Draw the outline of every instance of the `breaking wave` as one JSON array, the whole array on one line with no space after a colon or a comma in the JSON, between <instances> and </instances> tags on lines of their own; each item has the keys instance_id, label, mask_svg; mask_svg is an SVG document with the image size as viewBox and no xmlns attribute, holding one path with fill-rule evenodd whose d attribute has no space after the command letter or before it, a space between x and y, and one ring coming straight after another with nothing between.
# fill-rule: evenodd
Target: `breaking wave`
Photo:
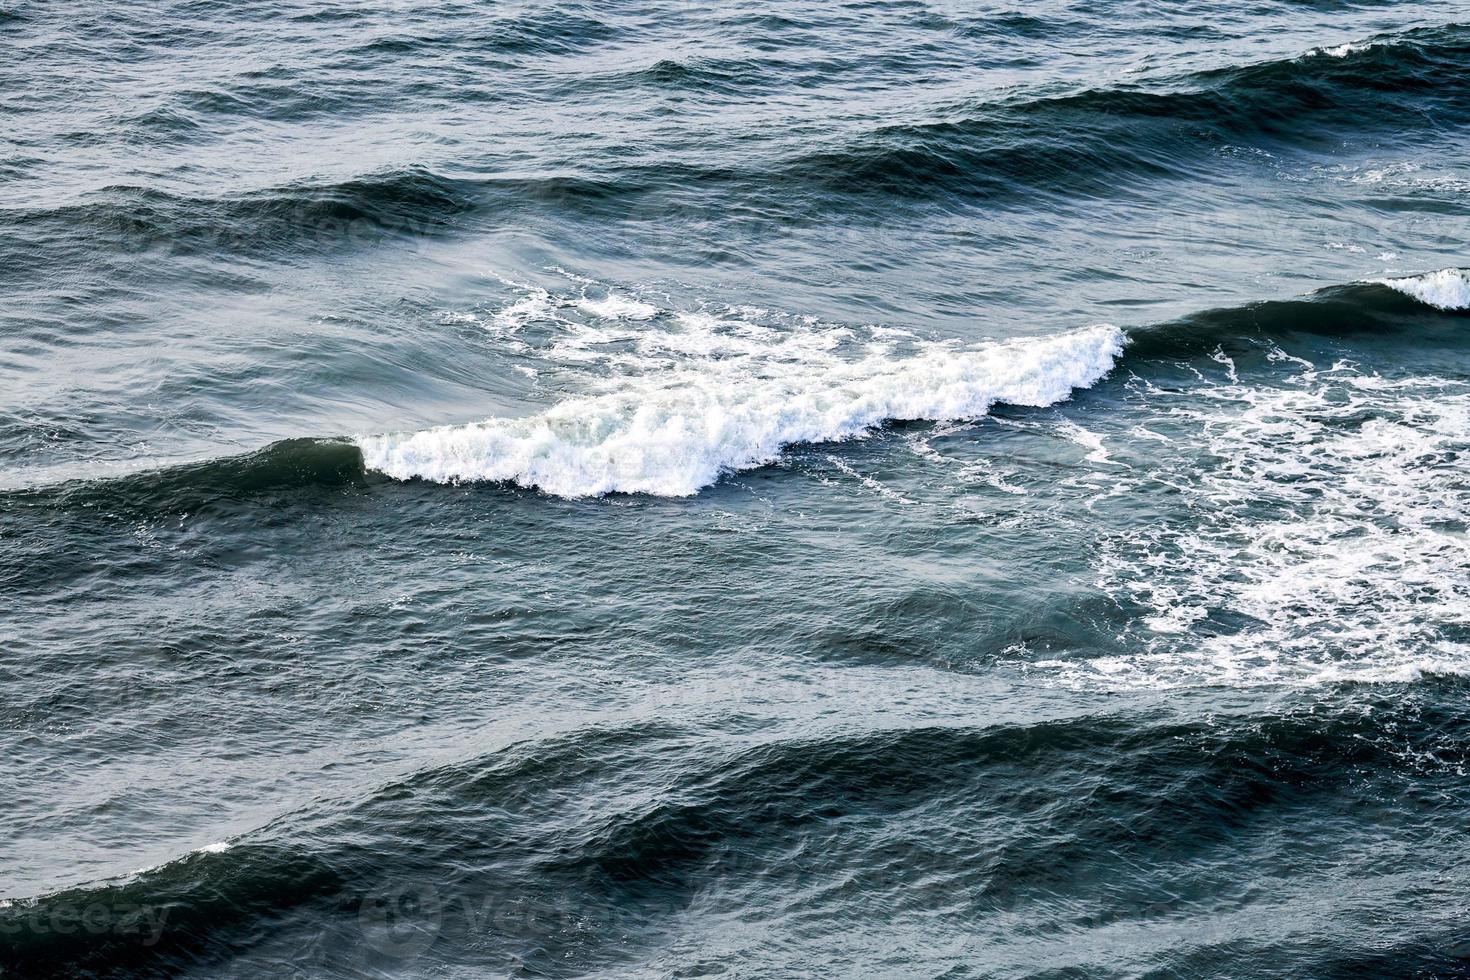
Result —
<instances>
[{"instance_id":1,"label":"breaking wave","mask_svg":"<svg viewBox=\"0 0 1470 980\"><path fill-rule=\"evenodd\" d=\"M1446 269L1413 277L1380 279L1378 282L1434 308L1446 311L1470 310L1470 273L1462 269Z\"/></svg>"},{"instance_id":2,"label":"breaking wave","mask_svg":"<svg viewBox=\"0 0 1470 980\"><path fill-rule=\"evenodd\" d=\"M398 479L511 482L569 498L621 492L688 497L728 473L773 463L788 444L855 439L889 420L949 420L984 416L995 403L1041 407L1067 399L1075 389L1090 387L1109 372L1123 352L1124 334L1106 324L1051 336L965 347L920 339L897 329L824 327L807 317L780 330L738 310L719 315L667 311L609 290L590 298L586 282L577 298L558 299L537 288L486 321L486 327L510 336L534 321L555 321L564 331L539 353L573 363L598 362L613 371L610 389L569 398L538 414L357 438L367 468ZM1156 356L1217 346L1226 338L1313 328L1341 330L1429 307L1452 311L1466 306L1466 273L1451 269L1414 277L1336 287L1299 299L1206 313L1179 323L1138 331L1130 338L1140 354ZM561 318L564 307L582 311L583 320Z\"/></svg>"},{"instance_id":3,"label":"breaking wave","mask_svg":"<svg viewBox=\"0 0 1470 980\"><path fill-rule=\"evenodd\" d=\"M867 343L854 358L841 349L800 348L790 339L765 346L748 343L745 354L689 357L671 369L628 378L618 391L568 399L538 415L437 428L413 433L366 436L358 440L367 467L400 479L509 481L568 498L631 491L666 496L690 496L726 473L772 463L787 444L859 438L886 420L970 418L986 414L995 402L1033 406L1053 404L1106 375L1122 350L1123 336L1116 327L1099 326L1050 337L963 348L945 343L917 343L913 352L898 357L887 343ZM694 331L670 334L669 343L684 341L707 350L719 335ZM820 335L794 339L823 343Z\"/></svg>"},{"instance_id":4,"label":"breaking wave","mask_svg":"<svg viewBox=\"0 0 1470 980\"><path fill-rule=\"evenodd\" d=\"M581 390L539 413L404 432L359 435L349 440L307 438L282 441L252 453L96 479L5 490L3 499L9 507L118 507L142 511L176 510L297 492L306 487L344 488L362 485L366 471L399 480L511 483L568 498L624 492L686 497L734 472L777 462L788 445L863 438L888 421L946 421L982 417L996 404L1039 407L1066 401L1075 390L1093 387L1117 366L1249 351L1291 336L1337 336L1411 329L1444 342L1461 343L1462 314L1470 307L1470 272L1446 269L1426 274L1330 287L1300 298L1206 311L1180 320L1127 331L1104 324L1048 336L970 345L923 339L897 328L846 326L745 306L677 311L563 272L582 286L566 296L518 283L519 296L493 312L445 314L448 322L477 324L506 346L563 376L580 377Z\"/></svg>"}]
</instances>

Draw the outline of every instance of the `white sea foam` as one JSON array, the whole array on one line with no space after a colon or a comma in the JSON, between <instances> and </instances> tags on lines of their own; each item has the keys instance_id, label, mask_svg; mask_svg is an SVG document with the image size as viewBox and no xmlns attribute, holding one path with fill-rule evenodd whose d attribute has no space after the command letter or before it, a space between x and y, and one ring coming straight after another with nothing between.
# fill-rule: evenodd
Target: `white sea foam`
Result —
<instances>
[{"instance_id":1,"label":"white sea foam","mask_svg":"<svg viewBox=\"0 0 1470 980\"><path fill-rule=\"evenodd\" d=\"M1073 389L1093 384L1111 369L1124 341L1117 327L1099 326L1051 336L966 347L946 342L919 341L897 330L885 335L746 308L720 311L668 311L656 321L620 329L573 322L542 351L543 356L589 368L591 392L573 395L539 414L357 439L368 467L399 479L419 478L441 482L509 481L559 496L578 497L624 492L686 497L730 472L772 463L786 445L858 438L886 420L957 419L984 416L995 402L1041 407L1068 398Z\"/></svg>"},{"instance_id":2,"label":"white sea foam","mask_svg":"<svg viewBox=\"0 0 1470 980\"><path fill-rule=\"evenodd\" d=\"M574 295L557 295L545 288L502 277L496 277L504 285L520 293L518 298L483 320L472 315L452 312L441 314L441 318L451 322L480 322L497 333L512 334L533 323L546 322L567 323L561 311L576 310L596 320L611 321L637 321L650 319L660 312L657 307L640 299L601 287L595 281L558 269L561 275L579 284Z\"/></svg>"},{"instance_id":3,"label":"white sea foam","mask_svg":"<svg viewBox=\"0 0 1470 980\"><path fill-rule=\"evenodd\" d=\"M556 304L548 290L533 287L521 298L509 306L493 315L490 321L494 328L507 333L513 333L524 327L527 323L552 317Z\"/></svg>"},{"instance_id":4,"label":"white sea foam","mask_svg":"<svg viewBox=\"0 0 1470 980\"><path fill-rule=\"evenodd\" d=\"M1071 420L1064 420L1058 425L1061 433L1078 445L1088 450L1085 460L1099 465L1110 466L1118 465L1110 456L1102 438L1096 433L1086 429Z\"/></svg>"},{"instance_id":5,"label":"white sea foam","mask_svg":"<svg viewBox=\"0 0 1470 980\"><path fill-rule=\"evenodd\" d=\"M1104 536L1095 550L1095 584L1121 608L1136 610L1137 622L1123 637L1128 653L1036 663L1073 684L1119 688L1411 681L1425 673L1470 674L1470 649L1459 641L1470 624L1470 551L1465 547L1470 491L1457 460L1470 451L1470 384L1434 377L1381 378L1344 362L1321 368L1282 355L1283 377L1234 380L1222 372L1199 386L1174 391L1152 386L1138 394L1149 410L1178 429L1173 439L1188 448L1150 462L1150 472L1118 476L1126 493L1140 499L1164 486L1185 505L1178 517Z\"/></svg>"},{"instance_id":6,"label":"white sea foam","mask_svg":"<svg viewBox=\"0 0 1470 980\"><path fill-rule=\"evenodd\" d=\"M1414 196L1435 195L1457 202L1470 192L1470 179L1456 170L1454 161L1441 158L1434 158L1428 161L1400 160L1373 166L1343 164L1319 165L1310 168L1310 173L1317 178L1379 188L1392 193Z\"/></svg>"},{"instance_id":7,"label":"white sea foam","mask_svg":"<svg viewBox=\"0 0 1470 980\"><path fill-rule=\"evenodd\" d=\"M645 320L657 316L658 308L650 304L612 292L608 292L600 298L588 298L584 296L577 301L577 306L586 312L604 319Z\"/></svg>"},{"instance_id":8,"label":"white sea foam","mask_svg":"<svg viewBox=\"0 0 1470 980\"><path fill-rule=\"evenodd\" d=\"M1312 55L1324 55L1335 58L1344 58L1354 53L1366 50L1374 46L1374 42L1348 42L1336 46L1315 48L1307 54Z\"/></svg>"},{"instance_id":9,"label":"white sea foam","mask_svg":"<svg viewBox=\"0 0 1470 980\"><path fill-rule=\"evenodd\" d=\"M1411 277L1377 279L1373 281L1390 287L1438 309L1449 311L1470 309L1470 271L1456 268L1450 268Z\"/></svg>"}]
</instances>

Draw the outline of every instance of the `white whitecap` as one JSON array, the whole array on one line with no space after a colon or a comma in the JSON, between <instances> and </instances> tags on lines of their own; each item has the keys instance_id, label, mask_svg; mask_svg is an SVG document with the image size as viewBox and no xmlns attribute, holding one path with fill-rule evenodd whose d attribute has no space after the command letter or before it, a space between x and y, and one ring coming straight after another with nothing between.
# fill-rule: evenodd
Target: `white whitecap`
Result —
<instances>
[{"instance_id":1,"label":"white whitecap","mask_svg":"<svg viewBox=\"0 0 1470 980\"><path fill-rule=\"evenodd\" d=\"M579 309L594 316L604 319L629 320L645 320L653 318L659 312L657 307L639 300L609 292L602 299L595 299L584 297L578 300L576 304Z\"/></svg>"},{"instance_id":2,"label":"white whitecap","mask_svg":"<svg viewBox=\"0 0 1470 980\"><path fill-rule=\"evenodd\" d=\"M1348 42L1336 46L1316 48L1309 54L1318 54L1336 58L1344 58L1354 53L1374 47L1372 42Z\"/></svg>"},{"instance_id":3,"label":"white whitecap","mask_svg":"<svg viewBox=\"0 0 1470 980\"><path fill-rule=\"evenodd\" d=\"M948 420L984 416L995 403L1042 407L1066 399L1075 388L1090 386L1110 371L1123 346L1123 333L1113 326L1097 326L1058 335L964 347L942 342L918 342L903 354L867 344L859 357L845 356L827 330L788 334L762 342L750 333L730 333L721 347L705 331L694 337L665 331L642 345L660 351L659 369L617 376L604 392L571 397L540 413L522 418L499 418L414 432L363 436L357 440L368 468L399 479L418 478L441 482L508 481L563 497L597 496L617 491L688 497L728 473L773 462L786 445L858 438L886 420ZM724 356L666 357L667 349L709 351L712 347Z\"/></svg>"},{"instance_id":4,"label":"white whitecap","mask_svg":"<svg viewBox=\"0 0 1470 980\"><path fill-rule=\"evenodd\" d=\"M1470 309L1470 271L1457 268L1450 268L1415 276L1400 278L1385 278L1370 280L1394 289L1430 306L1446 311Z\"/></svg>"}]
</instances>

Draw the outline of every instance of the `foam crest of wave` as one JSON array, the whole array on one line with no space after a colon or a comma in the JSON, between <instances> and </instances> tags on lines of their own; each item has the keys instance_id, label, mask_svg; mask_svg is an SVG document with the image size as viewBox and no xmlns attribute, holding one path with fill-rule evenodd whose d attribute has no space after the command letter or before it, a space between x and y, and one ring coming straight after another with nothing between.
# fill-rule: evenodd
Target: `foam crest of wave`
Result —
<instances>
[{"instance_id":1,"label":"foam crest of wave","mask_svg":"<svg viewBox=\"0 0 1470 980\"><path fill-rule=\"evenodd\" d=\"M1430 306L1447 311L1470 310L1470 272L1456 267L1409 277L1379 279L1374 281L1394 289Z\"/></svg>"},{"instance_id":2,"label":"foam crest of wave","mask_svg":"<svg viewBox=\"0 0 1470 980\"><path fill-rule=\"evenodd\" d=\"M688 497L727 473L773 463L786 445L858 438L887 420L954 419L984 416L995 403L1040 406L1066 399L1075 388L1089 386L1108 373L1121 351L1124 337L1116 327L1096 326L1058 335L965 347L949 342L919 341L897 331L830 327L805 318L773 317L766 311L658 311L643 317L640 300L596 309L605 322L570 322L541 352L544 357L594 366L599 374L591 392L574 395L538 414L357 439L367 467L396 478L438 481L506 481L565 497L597 496L617 491ZM631 310L641 322L627 325Z\"/></svg>"},{"instance_id":3,"label":"foam crest of wave","mask_svg":"<svg viewBox=\"0 0 1470 980\"><path fill-rule=\"evenodd\" d=\"M1373 47L1373 43L1365 41L1343 43L1335 46L1313 48L1305 57L1320 55L1341 59Z\"/></svg>"}]
</instances>

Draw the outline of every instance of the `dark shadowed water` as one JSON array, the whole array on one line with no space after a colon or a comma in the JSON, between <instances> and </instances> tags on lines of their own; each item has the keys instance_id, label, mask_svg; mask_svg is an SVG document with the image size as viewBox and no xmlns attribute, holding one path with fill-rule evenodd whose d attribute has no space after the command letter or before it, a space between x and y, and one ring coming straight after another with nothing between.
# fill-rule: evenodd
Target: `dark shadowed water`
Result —
<instances>
[{"instance_id":1,"label":"dark shadowed water","mask_svg":"<svg viewBox=\"0 0 1470 980\"><path fill-rule=\"evenodd\" d=\"M0 0L0 969L5 977L1435 977L1470 974L1470 272L1470 11L1460 2L778 2L762 4Z\"/></svg>"}]
</instances>

